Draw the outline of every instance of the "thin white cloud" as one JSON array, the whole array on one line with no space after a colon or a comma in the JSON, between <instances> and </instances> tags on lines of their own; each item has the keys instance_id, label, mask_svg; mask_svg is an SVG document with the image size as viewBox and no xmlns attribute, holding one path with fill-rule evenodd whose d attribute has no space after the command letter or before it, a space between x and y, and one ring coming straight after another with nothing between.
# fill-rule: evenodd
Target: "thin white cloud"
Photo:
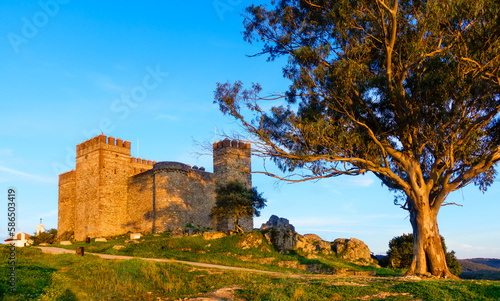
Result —
<instances>
[{"instance_id":1,"label":"thin white cloud","mask_svg":"<svg viewBox=\"0 0 500 301\"><path fill-rule=\"evenodd\" d=\"M58 211L59 210L52 210L54 211L49 211L51 212L41 214L40 217L43 218L49 217L57 215Z\"/></svg>"},{"instance_id":2,"label":"thin white cloud","mask_svg":"<svg viewBox=\"0 0 500 301\"><path fill-rule=\"evenodd\" d=\"M57 178L53 177L42 176L30 174L11 169L4 166L0 166L0 171L4 171L12 175L22 176L21 177L36 181L37 182L49 183L53 184L54 183L58 183Z\"/></svg>"},{"instance_id":3,"label":"thin white cloud","mask_svg":"<svg viewBox=\"0 0 500 301\"><path fill-rule=\"evenodd\" d=\"M13 152L13 150L11 149L4 148L0 148L0 156L11 156Z\"/></svg>"},{"instance_id":4,"label":"thin white cloud","mask_svg":"<svg viewBox=\"0 0 500 301\"><path fill-rule=\"evenodd\" d=\"M308 217L304 218L294 218L290 220L290 223L294 225L294 226L298 226L302 227L307 226L311 227L312 226L331 226L356 223L354 222L356 221L352 220L351 220L333 217L331 218L321 218L311 217Z\"/></svg>"},{"instance_id":5,"label":"thin white cloud","mask_svg":"<svg viewBox=\"0 0 500 301\"><path fill-rule=\"evenodd\" d=\"M353 178L351 181L352 185L357 186L363 187L367 187L371 186L374 182L375 181L371 178L367 177L358 177L360 176Z\"/></svg>"},{"instance_id":6,"label":"thin white cloud","mask_svg":"<svg viewBox=\"0 0 500 301\"><path fill-rule=\"evenodd\" d=\"M392 219L404 219L408 217L408 214L396 214L392 215L386 214L373 214L375 215L370 215L364 216L364 218L369 219L385 219L383 220Z\"/></svg>"},{"instance_id":7,"label":"thin white cloud","mask_svg":"<svg viewBox=\"0 0 500 301\"><path fill-rule=\"evenodd\" d=\"M460 247L467 250L485 250L488 248L481 246L475 246L467 244L461 244Z\"/></svg>"},{"instance_id":8,"label":"thin white cloud","mask_svg":"<svg viewBox=\"0 0 500 301\"><path fill-rule=\"evenodd\" d=\"M104 90L107 91L117 93L121 93L124 91L124 87L115 84L111 78L103 74L98 74L91 76L91 78L96 84L98 86Z\"/></svg>"},{"instance_id":9,"label":"thin white cloud","mask_svg":"<svg viewBox=\"0 0 500 301\"><path fill-rule=\"evenodd\" d=\"M375 182L375 178L371 175L360 175L358 176L354 176L348 177L350 176L341 177L331 181L324 181L324 187L337 194L342 194L338 191L339 187L361 187L363 188L372 186Z\"/></svg>"},{"instance_id":10,"label":"thin white cloud","mask_svg":"<svg viewBox=\"0 0 500 301\"><path fill-rule=\"evenodd\" d=\"M178 121L181 119L177 116L166 114L160 114L153 120L157 120L166 119L170 121Z\"/></svg>"}]
</instances>

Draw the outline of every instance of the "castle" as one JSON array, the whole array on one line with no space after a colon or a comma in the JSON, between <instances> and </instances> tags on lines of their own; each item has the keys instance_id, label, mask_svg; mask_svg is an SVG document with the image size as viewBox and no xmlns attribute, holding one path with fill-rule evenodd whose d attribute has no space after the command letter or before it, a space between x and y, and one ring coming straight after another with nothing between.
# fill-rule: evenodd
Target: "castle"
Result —
<instances>
[{"instance_id":1,"label":"castle","mask_svg":"<svg viewBox=\"0 0 500 301\"><path fill-rule=\"evenodd\" d=\"M241 181L251 188L251 143L226 139L213 144L213 174L202 168L176 162L159 162L131 157L131 143L102 134L77 145L76 152L76 168L59 176L58 233L74 232L75 240L84 240L88 237L99 237L119 235L129 231L147 233L163 232L188 225L226 230L231 226L229 221L213 220L209 215L215 203L215 186L233 180ZM253 229L253 217L248 217L241 224L245 232Z\"/></svg>"}]
</instances>

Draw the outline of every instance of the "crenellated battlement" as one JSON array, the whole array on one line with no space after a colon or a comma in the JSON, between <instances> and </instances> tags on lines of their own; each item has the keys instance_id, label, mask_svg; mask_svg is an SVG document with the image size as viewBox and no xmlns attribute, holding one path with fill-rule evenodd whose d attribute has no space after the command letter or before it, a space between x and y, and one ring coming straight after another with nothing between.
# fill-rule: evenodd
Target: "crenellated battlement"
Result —
<instances>
[{"instance_id":1,"label":"crenellated battlement","mask_svg":"<svg viewBox=\"0 0 500 301\"><path fill-rule=\"evenodd\" d=\"M75 156L80 157L86 155L98 149L106 149L120 153L125 154L130 154L131 143L129 141L118 138L116 139L111 136L108 137L103 134L101 134L77 145L77 150L76 148L77 155Z\"/></svg>"},{"instance_id":2,"label":"crenellated battlement","mask_svg":"<svg viewBox=\"0 0 500 301\"><path fill-rule=\"evenodd\" d=\"M137 164L148 165L152 166L158 162L154 161L139 158L131 157L131 158L130 162L133 163Z\"/></svg>"},{"instance_id":3,"label":"crenellated battlement","mask_svg":"<svg viewBox=\"0 0 500 301\"><path fill-rule=\"evenodd\" d=\"M63 185L69 183L74 183L76 178L76 172L75 170L71 170L71 171L66 172L59 175L59 185Z\"/></svg>"},{"instance_id":4,"label":"crenellated battlement","mask_svg":"<svg viewBox=\"0 0 500 301\"><path fill-rule=\"evenodd\" d=\"M213 143L213 149L215 150L219 150L225 148L236 148L246 150L250 150L251 146L249 142L240 141L236 140L230 140L226 138L226 139L216 142Z\"/></svg>"}]
</instances>

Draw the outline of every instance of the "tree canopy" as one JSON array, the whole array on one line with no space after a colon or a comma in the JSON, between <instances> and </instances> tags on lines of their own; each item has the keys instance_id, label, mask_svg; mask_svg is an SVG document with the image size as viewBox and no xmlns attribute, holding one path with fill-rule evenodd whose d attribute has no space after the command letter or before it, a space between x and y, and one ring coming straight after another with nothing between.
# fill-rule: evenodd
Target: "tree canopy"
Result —
<instances>
[{"instance_id":1,"label":"tree canopy","mask_svg":"<svg viewBox=\"0 0 500 301\"><path fill-rule=\"evenodd\" d=\"M264 208L266 200L262 197L262 193L259 193L255 187L251 188L246 187L246 185L237 181L230 181L225 184L216 187L216 203L211 212L211 216L223 220L228 220L233 222L236 231L242 233L243 231L240 225L240 219L254 216L260 216L260 210Z\"/></svg>"},{"instance_id":2,"label":"tree canopy","mask_svg":"<svg viewBox=\"0 0 500 301\"><path fill-rule=\"evenodd\" d=\"M449 271L432 267L442 265L440 260L427 264L425 253L432 259L445 256L440 247L437 225L423 221L435 220L449 193L474 182L483 192L495 180L495 165L500 159L500 3L493 0L359 0L273 0L270 5L250 6L246 11L244 39L250 43L259 42L264 46L257 55L266 55L270 61L283 56L289 58L282 74L292 82L286 92L262 96L259 83L246 89L241 82L218 84L214 97L222 112L237 118L254 138L257 152L272 159L287 175L266 174L289 181L299 181L372 172L389 188L399 193L395 202L408 211L417 241L423 232L433 231L435 251L423 250L424 241L415 244L414 263L409 271L425 273L428 265L433 274L450 275ZM283 98L286 102L264 111L262 103ZM442 255L428 255L436 252Z\"/></svg>"}]
</instances>

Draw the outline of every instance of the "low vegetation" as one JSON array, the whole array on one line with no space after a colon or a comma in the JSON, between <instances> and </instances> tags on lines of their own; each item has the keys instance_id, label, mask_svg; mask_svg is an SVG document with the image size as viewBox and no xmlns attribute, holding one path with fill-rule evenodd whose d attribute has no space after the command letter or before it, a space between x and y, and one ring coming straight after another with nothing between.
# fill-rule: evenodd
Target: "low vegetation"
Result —
<instances>
[{"instance_id":1,"label":"low vegetation","mask_svg":"<svg viewBox=\"0 0 500 301\"><path fill-rule=\"evenodd\" d=\"M403 269L408 269L412 263L414 247L414 237L412 233L394 237L389 243L389 250L387 253L387 260L386 264L391 266L396 267ZM445 254L446 263L449 269L452 274L457 276L461 274L462 268L460 264L455 255L454 251L447 252L447 248L445 242L444 236L441 236L441 242L443 250Z\"/></svg>"},{"instance_id":2,"label":"low vegetation","mask_svg":"<svg viewBox=\"0 0 500 301\"><path fill-rule=\"evenodd\" d=\"M33 236L32 235L33 242L34 247L43 243L48 244L52 244L56 241L57 233L57 229L50 229Z\"/></svg>"},{"instance_id":3,"label":"low vegetation","mask_svg":"<svg viewBox=\"0 0 500 301\"><path fill-rule=\"evenodd\" d=\"M166 233L158 236L148 235L141 238L139 243L125 243L126 237L118 237L107 242L76 243L65 248L73 249L84 245L86 255L82 257L71 254L51 255L42 253L40 249L31 247L18 249L17 259L17 288L15 292L10 292L7 279L8 271L7 255L8 250L4 245L0 249L1 256L0 269L0 298L4 300L175 300L180 298L197 297L227 289L235 296L247 300L357 300L362 299L419 300L498 300L500 296L500 283L493 281L467 281L424 279L401 277L402 270L385 269L374 266L363 266L348 262L330 255L317 254L306 257L295 254L284 255L277 252L264 240L257 248L243 250L237 246L243 235L235 235L207 241L202 236L171 238ZM254 272L234 271L195 267L178 263L145 261L140 259L124 260L107 260L88 254L89 252L147 257L170 258L245 267L280 272L276 274L266 274ZM280 262L317 263L336 269L372 270L378 273L376 277L337 276L314 274L288 267ZM125 246L119 250L113 246ZM259 231L249 235L260 235Z\"/></svg>"},{"instance_id":4,"label":"low vegetation","mask_svg":"<svg viewBox=\"0 0 500 301\"><path fill-rule=\"evenodd\" d=\"M297 268L300 264L322 264L325 268L346 269L357 271L374 271L379 275L400 275L402 271L377 267L373 265L365 266L349 262L333 256L319 253L310 256L300 253L282 254L276 251L274 247L268 243L260 231L255 231L250 234L231 235L220 239L206 240L200 235L177 238L170 238L168 232L160 234L143 236L137 243L131 242L128 235L119 236L106 242L92 242L88 245L84 242L76 242L71 245L58 247L69 249L76 249L76 247L84 247L86 252L152 258L164 258L234 266L239 267L282 272L305 273ZM238 246L243 237L251 235L262 242L254 248L244 249Z\"/></svg>"}]
</instances>

